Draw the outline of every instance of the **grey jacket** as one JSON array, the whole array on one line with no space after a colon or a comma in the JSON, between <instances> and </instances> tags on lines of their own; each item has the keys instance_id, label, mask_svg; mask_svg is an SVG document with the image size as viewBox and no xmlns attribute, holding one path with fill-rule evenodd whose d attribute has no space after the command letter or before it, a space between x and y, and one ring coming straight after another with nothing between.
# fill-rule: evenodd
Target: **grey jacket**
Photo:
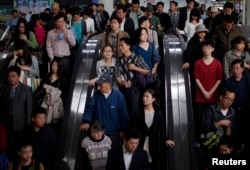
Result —
<instances>
[{"instance_id":1,"label":"grey jacket","mask_svg":"<svg viewBox=\"0 0 250 170\"><path fill-rule=\"evenodd\" d=\"M225 55L223 59L223 63L224 77L226 79L230 78L232 75L231 64L233 60L237 59L241 59L245 62L244 63L250 64L250 57L249 53L245 51L240 54L242 55L238 56L237 56L235 52L233 50L229 50Z\"/></svg>"},{"instance_id":2,"label":"grey jacket","mask_svg":"<svg viewBox=\"0 0 250 170\"><path fill-rule=\"evenodd\" d=\"M32 89L28 86L20 83L16 89L14 98L13 99L13 130L16 131L22 131L25 125L30 124L31 122L31 116L33 108L33 96ZM11 87L9 86L5 86L1 89L0 98L0 105L1 111L0 117L1 123L2 123L7 126L10 126L6 123L8 123L8 116L10 112L10 93Z\"/></svg>"}]
</instances>

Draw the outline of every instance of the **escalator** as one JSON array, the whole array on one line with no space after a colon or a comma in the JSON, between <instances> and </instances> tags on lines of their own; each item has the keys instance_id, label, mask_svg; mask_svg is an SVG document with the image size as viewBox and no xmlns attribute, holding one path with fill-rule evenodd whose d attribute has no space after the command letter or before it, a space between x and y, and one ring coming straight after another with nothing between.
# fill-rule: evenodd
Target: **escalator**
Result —
<instances>
[{"instance_id":1,"label":"escalator","mask_svg":"<svg viewBox=\"0 0 250 170\"><path fill-rule=\"evenodd\" d=\"M88 86L88 82L90 78L94 76L96 71L96 63L99 56L99 52L100 46L101 36L97 35L90 38L83 40L78 52L72 77L71 86L70 84L69 94L65 111L65 116L59 140L59 144L55 164L55 169L61 169L59 170L68 169L81 169L80 146L79 142L81 140L80 124L82 123L82 118L85 105L88 100L92 96L93 88Z\"/></svg>"},{"instance_id":2,"label":"escalator","mask_svg":"<svg viewBox=\"0 0 250 170\"><path fill-rule=\"evenodd\" d=\"M194 170L198 169L196 156L195 149L194 132L192 112L192 105L190 91L188 71L182 71L182 54L185 47L185 43L182 37L177 35L165 35L164 40L164 57L165 85L166 119L166 125L169 138L174 139L176 145L174 149L170 149L167 156L168 160L167 167L168 165L168 170Z\"/></svg>"},{"instance_id":3,"label":"escalator","mask_svg":"<svg viewBox=\"0 0 250 170\"><path fill-rule=\"evenodd\" d=\"M176 146L174 149L170 149L167 153L167 170L198 170L195 150L194 131L192 113L192 106L191 102L188 72L182 70L182 57L183 49L185 49L185 44L182 38L175 35L165 35L163 41L164 53L162 70L164 68L164 80L162 84L163 88L161 88L165 93L161 102L164 106L164 110L166 117L166 127L169 138L174 139ZM97 35L85 41L80 48L81 49L78 54L73 76L68 100L66 108L66 115L64 120L60 137L59 149L57 154L56 169L64 170L68 169L73 170L78 170L82 169L81 164L80 142L83 136L82 132L79 130L86 102L90 99L94 89L88 86L88 82L90 78L94 77L95 73L96 64L99 54L101 36Z\"/></svg>"}]
</instances>

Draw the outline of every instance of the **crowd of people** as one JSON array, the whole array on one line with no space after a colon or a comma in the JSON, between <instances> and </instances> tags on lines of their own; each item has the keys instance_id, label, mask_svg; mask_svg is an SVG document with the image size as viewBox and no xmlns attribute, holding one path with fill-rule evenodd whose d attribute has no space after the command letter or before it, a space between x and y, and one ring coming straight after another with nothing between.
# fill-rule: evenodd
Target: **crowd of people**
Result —
<instances>
[{"instance_id":1,"label":"crowd of people","mask_svg":"<svg viewBox=\"0 0 250 170\"><path fill-rule=\"evenodd\" d=\"M87 135L81 143L82 161L82 169L133 169L156 170L165 169L165 164L161 160L162 153L176 146L174 140L168 137L166 130L165 114L160 108L159 88L162 56L162 35L172 33L176 34L183 33L187 38L187 47L183 54L183 64L181 69L189 70L190 76L196 146L198 151L199 169L203 170L207 169L212 170L214 166L209 166L209 158L215 155L237 155L243 159L248 148L247 130L250 78L249 72L250 62L248 40L244 35L240 26L236 26L239 22L239 11L235 10L234 4L229 2L225 3L222 11L213 6L207 9L205 4L199 5L193 0L186 0L187 5L183 7L178 7L178 1L169 1L169 13L164 13L164 2L159 2L155 5L148 3L146 7L140 6L139 0L132 0L131 4L115 4L113 13L110 17L103 4L92 4L83 9L76 6L69 8L60 6L56 1L27 19L26 14L22 9L13 10L12 15L6 22L5 27L11 26L11 38L14 43L13 51L9 53L2 69L6 74L6 78L0 88L0 106L2 110L0 116L0 131L1 135L0 148L1 159L0 168L12 170L33 168L43 170L53 169L56 148L58 143L68 92L77 52L84 38L97 34L102 35L100 59L97 63L95 76L89 78L89 85L97 89L86 104L80 128L81 131L87 131ZM42 80L38 87L30 87L28 82L38 78ZM0 50L4 51L4 43L0 43ZM225 152L224 144L231 152Z\"/></svg>"}]
</instances>

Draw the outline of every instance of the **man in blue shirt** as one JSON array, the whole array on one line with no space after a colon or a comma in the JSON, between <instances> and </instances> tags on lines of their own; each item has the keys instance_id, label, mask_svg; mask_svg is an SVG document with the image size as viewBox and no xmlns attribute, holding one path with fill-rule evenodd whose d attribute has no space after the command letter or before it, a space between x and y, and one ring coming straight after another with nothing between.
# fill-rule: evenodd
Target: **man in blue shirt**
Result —
<instances>
[{"instance_id":1,"label":"man in blue shirt","mask_svg":"<svg viewBox=\"0 0 250 170\"><path fill-rule=\"evenodd\" d=\"M126 104L124 97L121 92L112 88L112 78L108 75L102 75L96 83L98 84L99 90L96 91L85 108L83 116L82 123L80 130L88 130L90 126L95 120L99 120L104 126L106 135L110 137L112 141L112 147L118 145L125 129L129 126L129 116L127 111Z\"/></svg>"}]
</instances>

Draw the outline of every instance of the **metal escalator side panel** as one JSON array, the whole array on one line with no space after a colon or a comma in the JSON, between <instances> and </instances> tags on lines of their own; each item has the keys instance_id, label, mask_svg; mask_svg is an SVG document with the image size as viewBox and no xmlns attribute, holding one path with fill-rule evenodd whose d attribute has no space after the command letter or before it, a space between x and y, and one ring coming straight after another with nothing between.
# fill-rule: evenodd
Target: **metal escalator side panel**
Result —
<instances>
[{"instance_id":1,"label":"metal escalator side panel","mask_svg":"<svg viewBox=\"0 0 250 170\"><path fill-rule=\"evenodd\" d=\"M100 37L92 37L92 39L98 39L98 41L90 42L86 39L86 43L81 45L81 49L78 53L72 78L72 82L70 90L69 97L66 108L66 112L67 114L65 118L64 124L65 130L61 134L61 140L64 140L62 148L60 161L67 165L67 169L78 169L75 168L78 157L77 156L79 151L80 125L82 121L82 117L85 106L86 103L91 96L92 89L88 86L88 82L90 78L95 70L96 61L99 56L99 52L100 44Z\"/></svg>"},{"instance_id":2,"label":"metal escalator side panel","mask_svg":"<svg viewBox=\"0 0 250 170\"><path fill-rule=\"evenodd\" d=\"M184 48L182 39L175 37L170 36L164 40L165 52L165 60L166 86L166 98L167 104L166 117L167 129L169 137L173 137L176 145L174 149L170 149L168 153L168 170L186 170L188 169L193 170L197 168L193 160L194 155L190 155L193 153L192 148L192 135L190 135L190 130L192 131L192 128L190 129L189 123L189 116L190 112L188 111L187 100L187 90L190 90L186 86L183 72L182 67L182 53ZM168 71L167 67L170 67Z\"/></svg>"}]
</instances>

